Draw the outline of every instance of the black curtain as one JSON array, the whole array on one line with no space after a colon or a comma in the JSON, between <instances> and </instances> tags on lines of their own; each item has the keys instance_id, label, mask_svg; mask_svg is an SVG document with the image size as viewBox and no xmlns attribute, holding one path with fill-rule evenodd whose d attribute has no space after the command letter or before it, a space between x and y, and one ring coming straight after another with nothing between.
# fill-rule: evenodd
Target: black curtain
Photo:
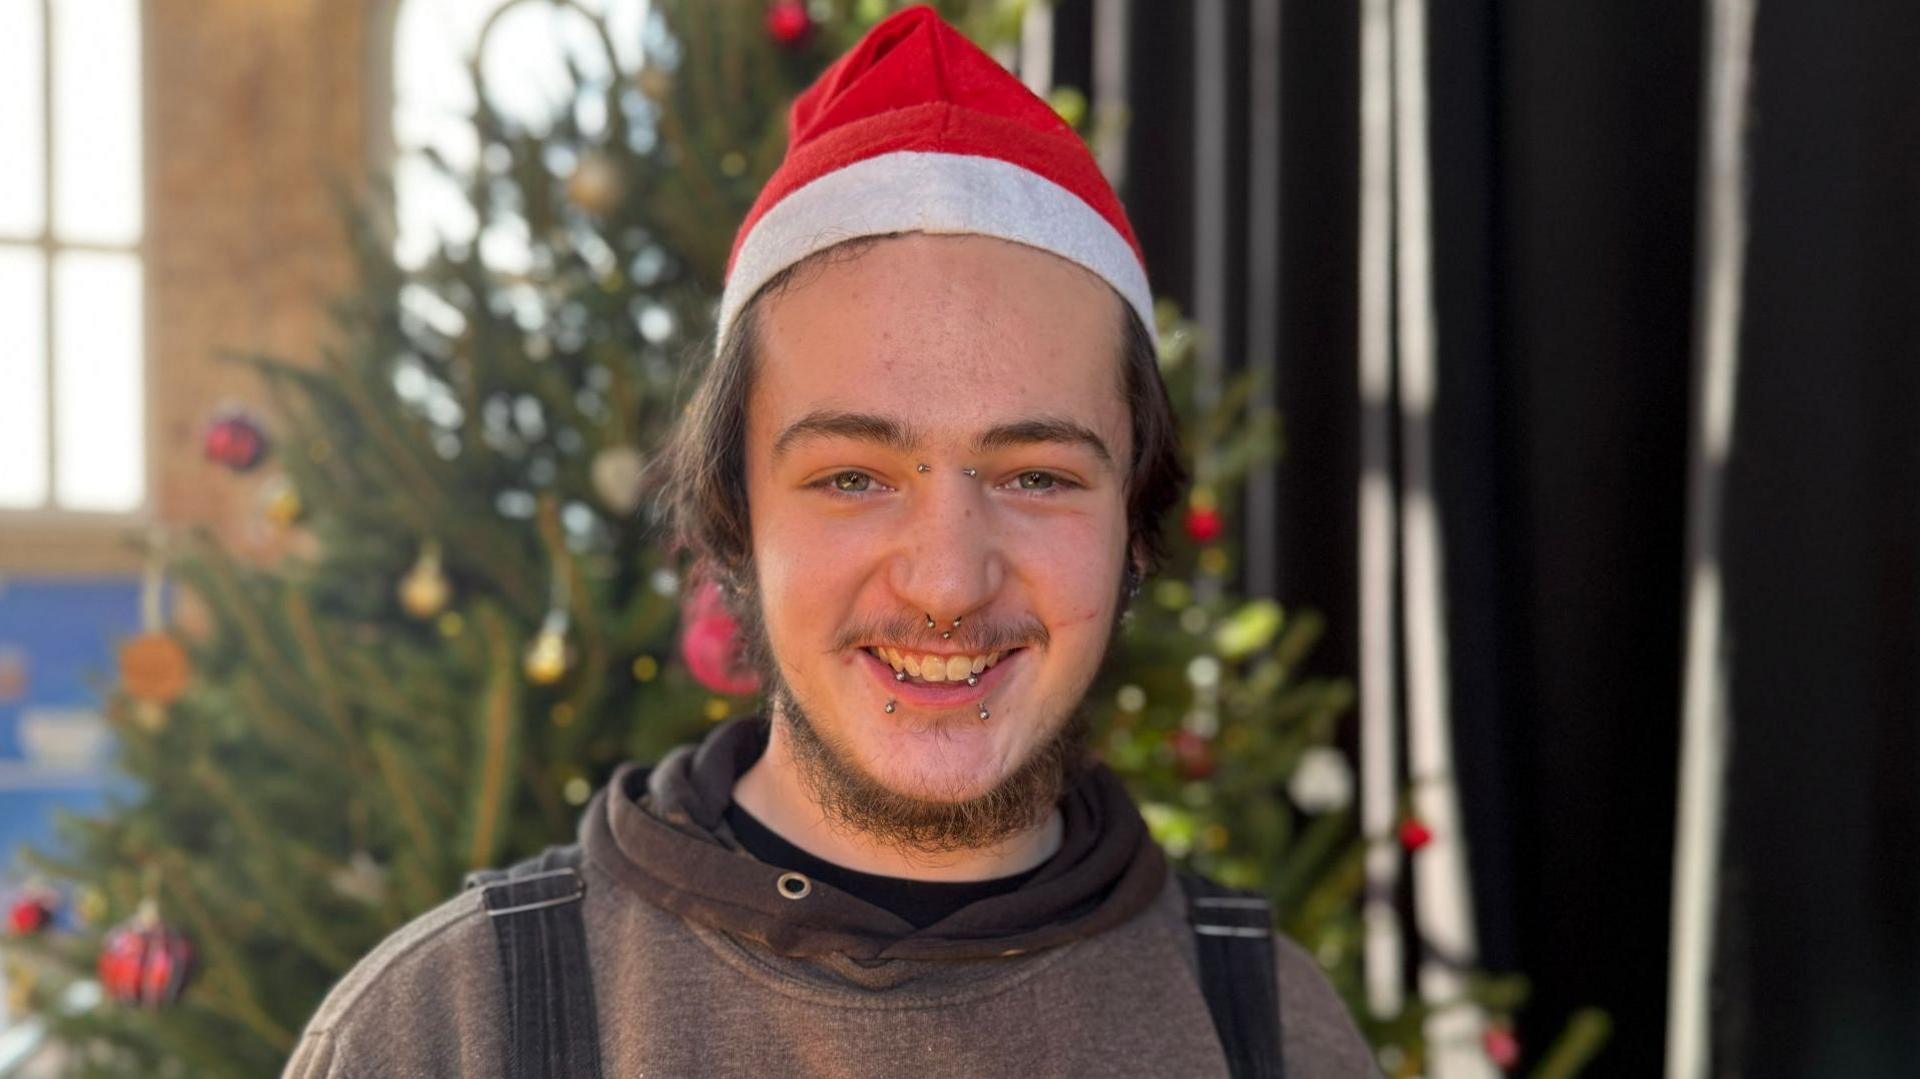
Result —
<instances>
[{"instance_id":1,"label":"black curtain","mask_svg":"<svg viewBox=\"0 0 1920 1079\"><path fill-rule=\"evenodd\" d=\"M1605 1008L1615 1027L1596 1074L1648 1076L1662 1072L1685 601L1686 474L1693 380L1705 3L1667 0L1469 0L1428 5L1440 387L1434 444L1445 537L1456 748L1485 966L1527 973L1534 990L1519 1033L1538 1052L1580 1007ZM1900 1075L1920 1056L1920 463L1920 41L1920 5L1759 3L1754 56L1751 216L1735 447L1727 480L1724 554L1734 733L1713 1008L1716 1075ZM1288 450L1277 476L1279 598L1329 615L1319 670L1353 675L1356 655L1358 5L1282 0L1279 383ZM1229 185L1220 193L1195 190L1192 125L1195 71L1194 5L1133 2L1127 199L1158 291L1194 311L1194 199L1227 199L1231 237L1244 237L1248 74L1248 0L1230 0ZM1087 86L1092 3L1060 3L1060 81ZM1245 249L1228 251L1223 355L1236 359L1245 338Z\"/></svg>"},{"instance_id":2,"label":"black curtain","mask_svg":"<svg viewBox=\"0 0 1920 1079\"><path fill-rule=\"evenodd\" d=\"M1769 1076L1914 1074L1920 1062L1920 369L1920 9L1910 4L1779 4L1760 0L1756 37L1751 238L1735 451L1729 472L1726 575L1732 654L1733 763L1719 993L1719 1058L1725 1074Z\"/></svg>"},{"instance_id":3,"label":"black curtain","mask_svg":"<svg viewBox=\"0 0 1920 1079\"><path fill-rule=\"evenodd\" d=\"M1683 565L1702 39L1700 5L1659 0L1600 3L1514 2L1435 6L1430 40L1440 384L1436 429L1440 497L1447 540L1456 747L1486 964L1526 972L1536 988L1521 1023L1523 1042L1540 1049L1579 1007L1596 1006L1611 1014L1615 1035L1599 1062L1602 1074L1655 1075L1662 1068L1683 607Z\"/></svg>"}]
</instances>

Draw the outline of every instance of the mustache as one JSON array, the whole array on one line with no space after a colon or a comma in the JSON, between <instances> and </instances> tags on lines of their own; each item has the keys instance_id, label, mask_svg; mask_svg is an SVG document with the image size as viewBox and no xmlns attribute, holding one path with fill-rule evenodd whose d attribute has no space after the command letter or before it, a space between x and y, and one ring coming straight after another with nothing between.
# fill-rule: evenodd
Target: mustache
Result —
<instances>
[{"instance_id":1,"label":"mustache","mask_svg":"<svg viewBox=\"0 0 1920 1079\"><path fill-rule=\"evenodd\" d=\"M1050 641L1050 632L1037 618L998 619L981 616L963 619L959 627L937 622L929 629L926 614L904 614L869 616L850 624L835 639L834 650L884 646L912 650L943 651L976 654L1010 650L1017 647L1045 647Z\"/></svg>"}]
</instances>

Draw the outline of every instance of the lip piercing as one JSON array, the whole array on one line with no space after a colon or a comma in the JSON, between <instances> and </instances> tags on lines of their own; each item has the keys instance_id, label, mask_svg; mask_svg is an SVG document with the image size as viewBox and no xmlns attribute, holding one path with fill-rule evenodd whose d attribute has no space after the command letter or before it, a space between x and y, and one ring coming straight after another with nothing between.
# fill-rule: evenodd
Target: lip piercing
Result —
<instances>
[{"instance_id":1,"label":"lip piercing","mask_svg":"<svg viewBox=\"0 0 1920 1079\"><path fill-rule=\"evenodd\" d=\"M884 707L884 711L890 714L895 712L896 708L895 700L889 699Z\"/></svg>"},{"instance_id":2,"label":"lip piercing","mask_svg":"<svg viewBox=\"0 0 1920 1079\"><path fill-rule=\"evenodd\" d=\"M903 682L908 678L906 671L896 671L895 676L896 681Z\"/></svg>"},{"instance_id":3,"label":"lip piercing","mask_svg":"<svg viewBox=\"0 0 1920 1079\"><path fill-rule=\"evenodd\" d=\"M990 713L986 706L982 704L979 710L978 716L981 721L987 721L990 717Z\"/></svg>"},{"instance_id":4,"label":"lip piercing","mask_svg":"<svg viewBox=\"0 0 1920 1079\"><path fill-rule=\"evenodd\" d=\"M930 466L924 463L921 463L916 466L916 471L920 473L929 473L931 470Z\"/></svg>"},{"instance_id":5,"label":"lip piercing","mask_svg":"<svg viewBox=\"0 0 1920 1079\"><path fill-rule=\"evenodd\" d=\"M978 675L969 674L967 678L967 683L969 687L977 686L979 682L979 678Z\"/></svg>"},{"instance_id":6,"label":"lip piercing","mask_svg":"<svg viewBox=\"0 0 1920 1079\"><path fill-rule=\"evenodd\" d=\"M930 613L926 614L927 624L927 628L931 629L937 624Z\"/></svg>"}]
</instances>

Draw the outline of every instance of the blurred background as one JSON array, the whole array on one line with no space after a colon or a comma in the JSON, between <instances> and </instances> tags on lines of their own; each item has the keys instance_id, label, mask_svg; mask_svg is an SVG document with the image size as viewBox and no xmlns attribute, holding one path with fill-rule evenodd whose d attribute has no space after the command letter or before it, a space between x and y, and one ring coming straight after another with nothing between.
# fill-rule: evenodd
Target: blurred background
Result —
<instances>
[{"instance_id":1,"label":"blurred background","mask_svg":"<svg viewBox=\"0 0 1920 1079\"><path fill-rule=\"evenodd\" d=\"M1084 134L1130 210L1163 310L1164 368L1183 412L1198 484L1100 705L1103 745L1171 850L1221 877L1269 889L1361 1016L1387 1074L1901 1075L1920 1054L1920 302L1920 8L1888 3L1197 0L957 0L936 5ZM708 601L653 533L645 466L700 363L731 233L783 148L785 101L896 3L735 0L0 0L0 896L7 904L0 1074L271 1074L325 987L386 931L457 889L460 872L567 839L576 809L611 769L755 707Z\"/></svg>"}]
</instances>

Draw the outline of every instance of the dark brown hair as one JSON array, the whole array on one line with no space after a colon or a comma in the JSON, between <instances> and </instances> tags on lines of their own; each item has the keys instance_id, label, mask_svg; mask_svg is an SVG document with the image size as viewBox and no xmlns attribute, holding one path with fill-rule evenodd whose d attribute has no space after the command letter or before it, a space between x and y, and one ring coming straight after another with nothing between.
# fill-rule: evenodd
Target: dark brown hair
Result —
<instances>
[{"instance_id":1,"label":"dark brown hair","mask_svg":"<svg viewBox=\"0 0 1920 1079\"><path fill-rule=\"evenodd\" d=\"M748 410L759 358L759 313L764 300L788 288L800 272L825 260L855 257L891 234L854 239L810 256L769 279L742 308L723 347L707 369L657 463L661 502L674 540L691 554L698 568L736 596L751 587L751 531L746 487L745 452ZM1188 476L1179 454L1178 425L1160 372L1155 344L1130 304L1117 302L1122 323L1119 334L1122 389L1131 418L1132 452L1126 483L1130 582L1157 570L1166 553L1160 526L1166 512L1181 499Z\"/></svg>"}]
</instances>

